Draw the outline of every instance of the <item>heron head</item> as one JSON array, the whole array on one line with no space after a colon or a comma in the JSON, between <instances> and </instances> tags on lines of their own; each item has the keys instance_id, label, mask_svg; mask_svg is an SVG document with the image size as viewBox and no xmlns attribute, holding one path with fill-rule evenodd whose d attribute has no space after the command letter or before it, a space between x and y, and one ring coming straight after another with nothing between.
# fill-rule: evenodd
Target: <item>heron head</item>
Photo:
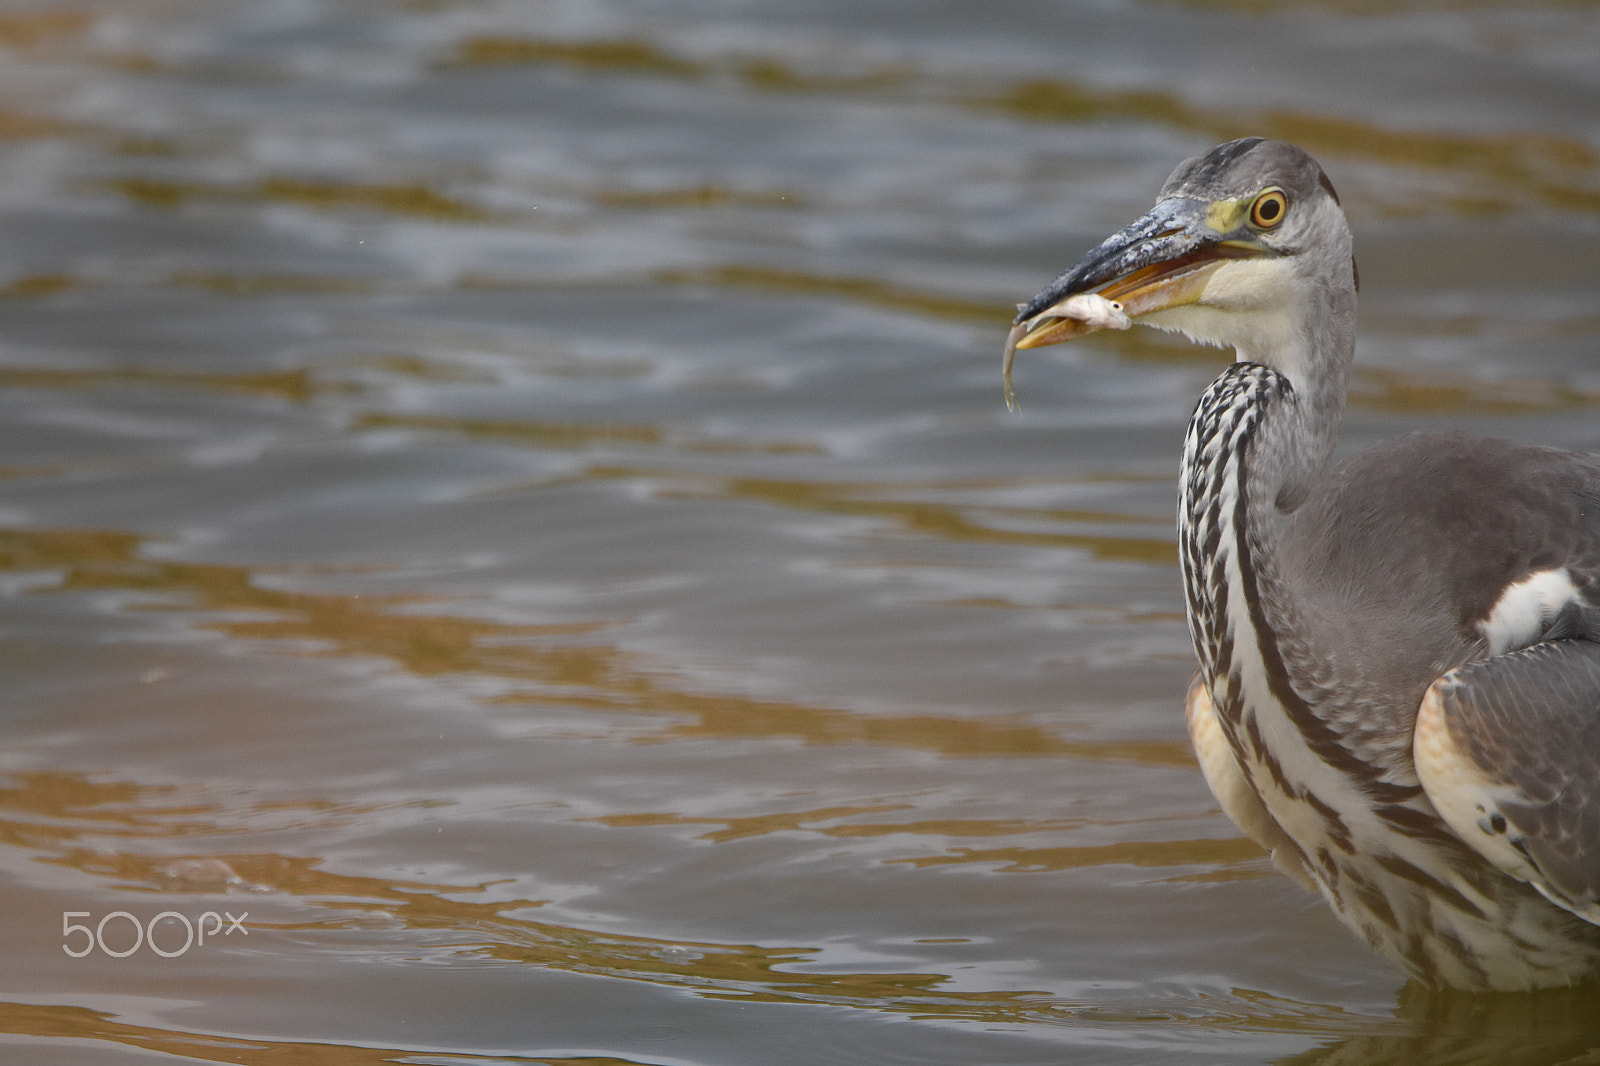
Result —
<instances>
[{"instance_id":1,"label":"heron head","mask_svg":"<svg viewBox=\"0 0 1600 1066\"><path fill-rule=\"evenodd\" d=\"M1295 374L1294 362L1307 350L1306 335L1320 326L1318 311L1347 306L1352 323L1356 281L1350 231L1330 181L1313 158L1289 143L1252 137L1228 142L1180 165L1163 186L1153 209L1096 247L1019 310L1006 347L1007 378L1014 351L1065 342L1111 324L1138 322L1182 333L1203 343L1234 347L1240 356ZM1077 297L1091 293L1117 305L1127 319L1082 314Z\"/></svg>"}]
</instances>

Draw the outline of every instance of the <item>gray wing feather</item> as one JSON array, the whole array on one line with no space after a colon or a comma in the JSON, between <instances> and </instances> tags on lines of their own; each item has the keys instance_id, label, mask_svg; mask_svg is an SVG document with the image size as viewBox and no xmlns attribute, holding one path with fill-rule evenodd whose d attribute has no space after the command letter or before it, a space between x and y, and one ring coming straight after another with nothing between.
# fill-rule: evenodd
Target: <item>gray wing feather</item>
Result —
<instances>
[{"instance_id":1,"label":"gray wing feather","mask_svg":"<svg viewBox=\"0 0 1600 1066\"><path fill-rule=\"evenodd\" d=\"M1416 764L1426 791L1453 830L1497 866L1527 881L1554 902L1592 922L1600 923L1600 644L1586 640L1551 641L1472 663L1446 674L1430 690L1417 720Z\"/></svg>"},{"instance_id":2,"label":"gray wing feather","mask_svg":"<svg viewBox=\"0 0 1600 1066\"><path fill-rule=\"evenodd\" d=\"M1577 638L1600 642L1600 458L1454 434L1412 434L1366 450L1334 470L1286 524L1279 558L1304 625L1305 647L1316 649L1304 673L1341 697L1318 709L1347 738L1376 732L1383 743L1410 744L1411 713L1442 672L1493 654L1481 628L1508 587L1542 571L1560 571L1570 578L1578 596L1542 631L1521 643Z\"/></svg>"}]
</instances>

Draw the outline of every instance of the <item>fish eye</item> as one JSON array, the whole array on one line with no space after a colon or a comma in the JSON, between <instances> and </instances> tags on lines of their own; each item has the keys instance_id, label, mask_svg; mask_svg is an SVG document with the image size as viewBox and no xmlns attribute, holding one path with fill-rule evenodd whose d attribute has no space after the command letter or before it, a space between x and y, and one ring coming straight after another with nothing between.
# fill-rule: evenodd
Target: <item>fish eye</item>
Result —
<instances>
[{"instance_id":1,"label":"fish eye","mask_svg":"<svg viewBox=\"0 0 1600 1066\"><path fill-rule=\"evenodd\" d=\"M1288 202L1286 196L1281 189L1271 188L1259 194L1251 206L1250 217L1252 224L1263 229L1273 228L1281 222L1287 212Z\"/></svg>"}]
</instances>

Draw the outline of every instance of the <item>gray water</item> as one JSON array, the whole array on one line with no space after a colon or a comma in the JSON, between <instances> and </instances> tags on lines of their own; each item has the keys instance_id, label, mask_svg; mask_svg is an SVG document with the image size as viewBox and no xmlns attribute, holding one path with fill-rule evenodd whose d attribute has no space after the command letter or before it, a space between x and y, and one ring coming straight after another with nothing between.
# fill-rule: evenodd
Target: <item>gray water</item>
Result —
<instances>
[{"instance_id":1,"label":"gray water","mask_svg":"<svg viewBox=\"0 0 1600 1066\"><path fill-rule=\"evenodd\" d=\"M1358 944L1220 815L1186 749L1178 703L1191 670L1171 522L1179 435L1221 355L1141 330L1023 354L1020 418L1002 406L998 362L1011 307L1144 207L1177 160L1253 131L1296 139L1328 168L1357 230L1364 330L1346 449L1417 427L1454 428L1600 451L1600 13L1592 3L1307 2L851 3L442 0L110 0L0 5L0 1059L27 1063L563 1064L1524 1063L1569 1061L1600 1045L1592 996L1429 996Z\"/></svg>"}]
</instances>

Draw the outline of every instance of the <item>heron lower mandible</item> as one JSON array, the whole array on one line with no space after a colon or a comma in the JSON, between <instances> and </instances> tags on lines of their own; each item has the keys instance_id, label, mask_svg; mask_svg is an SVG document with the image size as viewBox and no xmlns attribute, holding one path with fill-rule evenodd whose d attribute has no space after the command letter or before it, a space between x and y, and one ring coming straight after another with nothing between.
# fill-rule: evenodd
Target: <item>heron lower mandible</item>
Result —
<instances>
[{"instance_id":1,"label":"heron lower mandible","mask_svg":"<svg viewBox=\"0 0 1600 1066\"><path fill-rule=\"evenodd\" d=\"M1246 137L1179 165L1150 212L1101 244L1020 310L1006 347L1006 382L1014 352L1137 321L1237 350L1237 359L1202 394L1185 435L1178 533L1189 626L1200 667L1186 699L1188 729L1207 780L1225 812L1294 879L1319 891L1347 925L1423 982L1469 989L1514 991L1600 979L1600 458L1456 434L1414 434L1370 448L1331 470L1355 340L1357 278L1350 230L1332 185L1316 161L1289 143Z\"/></svg>"}]
</instances>

